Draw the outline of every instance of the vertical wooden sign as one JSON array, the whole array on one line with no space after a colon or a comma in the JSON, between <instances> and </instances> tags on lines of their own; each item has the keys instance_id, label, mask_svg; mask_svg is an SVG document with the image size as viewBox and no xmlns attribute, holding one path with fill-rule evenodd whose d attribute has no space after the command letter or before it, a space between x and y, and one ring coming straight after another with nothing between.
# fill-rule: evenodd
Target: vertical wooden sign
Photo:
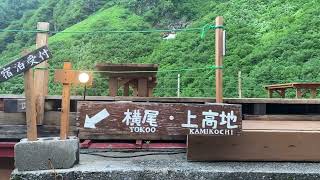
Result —
<instances>
[{"instance_id":1,"label":"vertical wooden sign","mask_svg":"<svg viewBox=\"0 0 320 180\"><path fill-rule=\"evenodd\" d=\"M41 125L43 124L44 112L44 105L45 97L48 93L48 72L47 67L48 69L48 64L47 62L43 62L35 67L40 69L34 71L34 90L36 109L36 116L37 124ZM37 26L37 30L42 31L37 33L36 42L36 47L38 48L48 44L48 39L49 23L47 22L38 22Z\"/></svg>"},{"instance_id":2,"label":"vertical wooden sign","mask_svg":"<svg viewBox=\"0 0 320 180\"><path fill-rule=\"evenodd\" d=\"M24 84L26 101L25 105L26 111L27 137L30 142L31 141L36 141L37 139L37 131L36 110L36 106L34 92L34 76L33 71L31 68L36 64L44 61L50 58L51 57L51 53L49 51L46 46L44 46L30 53L25 52L22 54L25 56L11 63L14 64L24 64L24 70L21 70L21 72L25 71L24 76Z\"/></svg>"}]
</instances>

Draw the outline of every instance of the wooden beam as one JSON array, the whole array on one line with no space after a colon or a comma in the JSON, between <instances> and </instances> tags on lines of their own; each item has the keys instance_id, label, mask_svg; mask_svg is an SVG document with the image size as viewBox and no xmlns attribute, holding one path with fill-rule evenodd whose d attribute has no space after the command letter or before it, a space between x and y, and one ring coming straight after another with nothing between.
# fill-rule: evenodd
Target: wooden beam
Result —
<instances>
[{"instance_id":1,"label":"wooden beam","mask_svg":"<svg viewBox=\"0 0 320 180\"><path fill-rule=\"evenodd\" d=\"M19 140L26 137L27 132L27 128L26 125L0 125L0 139L10 139ZM60 130L59 126L53 126L43 125L38 127L38 136L41 137L55 137L59 136L59 130ZM71 127L71 134L75 136L77 131L75 127Z\"/></svg>"},{"instance_id":2,"label":"wooden beam","mask_svg":"<svg viewBox=\"0 0 320 180\"><path fill-rule=\"evenodd\" d=\"M108 135L101 133L102 134L96 133L92 134L92 131L84 129L80 129L79 132L79 138L82 139L101 140L138 140L136 139L145 140L186 140L186 136L185 135L175 136L164 135L162 136L152 135L148 135L148 137L146 137L143 135L133 135L135 136L127 135Z\"/></svg>"},{"instance_id":3,"label":"wooden beam","mask_svg":"<svg viewBox=\"0 0 320 180\"><path fill-rule=\"evenodd\" d=\"M63 140L67 138L69 133L69 121L70 103L70 94L71 82L69 83L63 83L62 101L61 108L61 121L60 128L61 126L60 133L60 139ZM64 62L64 66L63 69L66 70L71 70L72 68L72 66L70 62Z\"/></svg>"},{"instance_id":4,"label":"wooden beam","mask_svg":"<svg viewBox=\"0 0 320 180\"><path fill-rule=\"evenodd\" d=\"M288 131L298 130L309 131L320 131L320 121L295 121L285 120L279 121L275 121L251 120L243 120L242 125L243 130L269 130Z\"/></svg>"},{"instance_id":5,"label":"wooden beam","mask_svg":"<svg viewBox=\"0 0 320 180\"><path fill-rule=\"evenodd\" d=\"M26 119L25 117L27 128L27 139L30 141L36 141L37 139L37 129L36 112L36 108L34 91L34 80L33 71L31 68L24 73L24 86L26 111ZM27 50L22 52L22 55L25 55L29 53Z\"/></svg>"},{"instance_id":6,"label":"wooden beam","mask_svg":"<svg viewBox=\"0 0 320 180\"><path fill-rule=\"evenodd\" d=\"M0 111L0 125L26 125L26 114L24 113L6 113L2 111ZM53 111L46 111L45 114L44 118L43 125L49 125L58 126L60 125L60 121L59 120L61 116L61 112ZM70 126L76 126L76 114L77 113L73 112L69 114L70 124Z\"/></svg>"},{"instance_id":7,"label":"wooden beam","mask_svg":"<svg viewBox=\"0 0 320 180\"><path fill-rule=\"evenodd\" d=\"M46 61L36 66L36 70L34 72L34 89L36 108L36 116L37 124L41 125L43 123L44 113L44 103L45 97L48 93L48 69L47 71L48 66L48 62ZM48 44L48 40L49 34L48 36L49 27L49 23L47 22L38 22L37 26L37 30L42 31L37 33L36 42L36 47L38 48Z\"/></svg>"},{"instance_id":8,"label":"wooden beam","mask_svg":"<svg viewBox=\"0 0 320 180\"><path fill-rule=\"evenodd\" d=\"M286 83L282 84L275 84L263 86L267 89L276 89L289 88L293 88L294 86L294 84L292 83Z\"/></svg>"},{"instance_id":9,"label":"wooden beam","mask_svg":"<svg viewBox=\"0 0 320 180\"><path fill-rule=\"evenodd\" d=\"M216 67L221 67L223 64L223 43L224 45L223 38L223 29L221 28L216 28L215 33L215 63ZM223 78L222 69L220 68L216 68L215 74L216 84L216 102L219 103L223 103ZM223 26L223 17L219 16L218 16L215 21L216 21L216 26Z\"/></svg>"},{"instance_id":10,"label":"wooden beam","mask_svg":"<svg viewBox=\"0 0 320 180\"><path fill-rule=\"evenodd\" d=\"M267 121L319 121L320 119L320 115L285 115L249 115L245 114L244 116L243 114L243 120L255 120L260 121L258 120Z\"/></svg>"},{"instance_id":11,"label":"wooden beam","mask_svg":"<svg viewBox=\"0 0 320 180\"><path fill-rule=\"evenodd\" d=\"M210 137L188 136L188 146L187 159L193 161L320 161L320 142L314 140L320 138L320 132L304 132L300 131L294 132L284 132L276 131L272 132L268 131L244 131L241 136L227 137Z\"/></svg>"},{"instance_id":12,"label":"wooden beam","mask_svg":"<svg viewBox=\"0 0 320 180\"><path fill-rule=\"evenodd\" d=\"M35 100L33 92L34 88L33 73L32 68L24 73L24 85L26 100L26 115L27 133L27 137L29 141L36 141L37 139L37 128L36 113L36 109Z\"/></svg>"}]
</instances>

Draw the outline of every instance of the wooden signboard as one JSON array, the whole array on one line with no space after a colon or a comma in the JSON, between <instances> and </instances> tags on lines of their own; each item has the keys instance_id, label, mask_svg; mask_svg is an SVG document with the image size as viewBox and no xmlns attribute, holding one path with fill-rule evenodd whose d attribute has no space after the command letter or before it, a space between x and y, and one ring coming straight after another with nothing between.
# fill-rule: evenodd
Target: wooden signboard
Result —
<instances>
[{"instance_id":1,"label":"wooden signboard","mask_svg":"<svg viewBox=\"0 0 320 180\"><path fill-rule=\"evenodd\" d=\"M89 131L92 135L96 134L113 135L127 135L137 137L159 136L184 135L192 134L217 136L236 135L240 133L242 128L241 105L221 104L199 104L149 103L127 102L106 102L82 101L77 103L78 111L78 124L81 130Z\"/></svg>"},{"instance_id":2,"label":"wooden signboard","mask_svg":"<svg viewBox=\"0 0 320 180\"><path fill-rule=\"evenodd\" d=\"M33 67L47 60L52 57L52 56L47 46L42 46L44 47L39 48L24 56L16 60L1 68L0 69L0 83L6 81L19 74L24 72Z\"/></svg>"}]
</instances>

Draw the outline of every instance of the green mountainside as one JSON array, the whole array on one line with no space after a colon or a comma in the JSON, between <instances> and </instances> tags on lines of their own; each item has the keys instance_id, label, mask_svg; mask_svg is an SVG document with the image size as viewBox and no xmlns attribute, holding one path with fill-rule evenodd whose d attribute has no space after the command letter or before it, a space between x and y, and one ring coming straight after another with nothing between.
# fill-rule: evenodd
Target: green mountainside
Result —
<instances>
[{"instance_id":1,"label":"green mountainside","mask_svg":"<svg viewBox=\"0 0 320 180\"><path fill-rule=\"evenodd\" d=\"M266 92L262 86L269 84L292 82L300 82L320 81L318 70L320 53L320 2L316 0L303 1L269 0L216 0L212 1L192 0L127 0L119 1L97 0L32 0L28 1L18 0L0 0L0 9L7 9L0 12L0 29L19 29L34 30L37 21L48 21L51 25L51 30L60 32L51 34L49 41L49 46L55 57L49 61L51 69L61 68L63 61L68 60L72 62L75 69L88 69L93 70L96 63L101 62L124 63L155 63L160 65L160 71L158 75L158 85L155 91L155 96L176 96L177 74L181 74L181 96L199 97L203 96L214 97L214 70L206 68L214 64L214 31L209 29L204 39L200 38L200 31L178 32L175 39L164 40L162 32L126 33L108 33L95 31L131 31L157 29L200 28L207 24L213 24L215 17L220 15L224 17L227 34L227 53L224 60L223 70L224 76L224 96L229 97L238 97L238 72L242 71L242 91L244 97L266 97ZM23 48L34 48L35 33L26 33L0 32L0 65L4 65L18 56ZM21 76L0 84L0 93L23 93L23 81ZM106 95L108 84L99 74L95 73L94 87L89 90L89 95ZM53 73L51 71L50 94L59 94L61 87L53 83ZM15 9L10 8L11 3L22 5ZM92 31L92 33L68 33L66 32ZM173 69L179 69L182 71L167 71ZM80 93L81 89L73 89Z\"/></svg>"}]
</instances>

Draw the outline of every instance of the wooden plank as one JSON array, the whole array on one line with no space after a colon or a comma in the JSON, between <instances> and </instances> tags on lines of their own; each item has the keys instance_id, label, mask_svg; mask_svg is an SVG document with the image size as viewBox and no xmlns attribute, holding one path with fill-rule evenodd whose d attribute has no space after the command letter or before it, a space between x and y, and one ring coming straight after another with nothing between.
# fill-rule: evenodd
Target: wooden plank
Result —
<instances>
[{"instance_id":1,"label":"wooden plank","mask_svg":"<svg viewBox=\"0 0 320 180\"><path fill-rule=\"evenodd\" d=\"M60 125L60 121L59 120L61 117L61 112L51 111L47 111L49 112L45 112L44 126L45 125L61 126ZM70 112L69 115L69 127L74 126L76 126L76 112Z\"/></svg>"},{"instance_id":2,"label":"wooden plank","mask_svg":"<svg viewBox=\"0 0 320 180\"><path fill-rule=\"evenodd\" d=\"M32 70L29 70L25 72L24 77L24 85L26 100L26 115L27 133L27 137L29 141L36 141L37 139L37 128L36 113L36 109L35 98L33 92L34 87L33 80L33 74Z\"/></svg>"},{"instance_id":3,"label":"wooden plank","mask_svg":"<svg viewBox=\"0 0 320 180\"><path fill-rule=\"evenodd\" d=\"M320 121L272 121L252 120L245 120L242 122L242 126L244 130L295 130L314 131L320 131Z\"/></svg>"},{"instance_id":4,"label":"wooden plank","mask_svg":"<svg viewBox=\"0 0 320 180\"><path fill-rule=\"evenodd\" d=\"M21 139L26 137L27 133L27 127L24 125L0 125L0 139ZM51 126L43 125L38 127L38 136L41 137L55 137L59 136L59 132L60 130L59 126ZM70 135L76 135L77 133L77 131L75 127L71 127Z\"/></svg>"},{"instance_id":5,"label":"wooden plank","mask_svg":"<svg viewBox=\"0 0 320 180\"><path fill-rule=\"evenodd\" d=\"M24 113L6 113L2 111L0 111L0 124L5 125L26 125L26 114ZM53 125L58 126L60 125L60 121L59 121L61 114L61 112L53 111L47 111L49 112L45 112L45 115L43 125ZM76 124L76 113L74 112L69 114L70 124L71 126L75 126Z\"/></svg>"},{"instance_id":6,"label":"wooden plank","mask_svg":"<svg viewBox=\"0 0 320 180\"><path fill-rule=\"evenodd\" d=\"M250 115L244 114L243 116L243 120L254 120L271 121L320 121L320 115Z\"/></svg>"},{"instance_id":7,"label":"wooden plank","mask_svg":"<svg viewBox=\"0 0 320 180\"><path fill-rule=\"evenodd\" d=\"M284 122L278 121L261 121L243 120L242 123L243 131L250 132L252 131L257 132L257 131L264 132L316 132L320 132L320 121L282 121ZM80 132L79 136L83 139L97 139L101 140L106 139L134 139L157 140L181 140L185 139L185 136L165 135L150 135L146 136L142 134L140 135L134 135L126 134L128 135L123 134L113 135L106 134L103 132L92 132L92 130L86 129L80 129Z\"/></svg>"},{"instance_id":8,"label":"wooden plank","mask_svg":"<svg viewBox=\"0 0 320 180\"><path fill-rule=\"evenodd\" d=\"M293 83L284 83L282 84L275 84L263 86L267 89L277 89L290 88L294 87Z\"/></svg>"},{"instance_id":9,"label":"wooden plank","mask_svg":"<svg viewBox=\"0 0 320 180\"><path fill-rule=\"evenodd\" d=\"M44 105L45 97L48 93L48 69L47 71L48 65L48 61L47 63L46 61L41 63L36 66L37 69L34 72L34 91L36 107L36 116L37 124L41 125L43 121L44 113ZM39 48L39 47L48 45L48 40L49 34L48 36L49 27L49 23L45 22L38 22L37 25L37 30L42 31L44 32L38 32L36 38L36 47Z\"/></svg>"},{"instance_id":10,"label":"wooden plank","mask_svg":"<svg viewBox=\"0 0 320 180\"><path fill-rule=\"evenodd\" d=\"M244 130L242 136L231 136L215 137L188 135L188 146L187 159L191 161L320 161L320 142L315 140L320 139L320 132L278 132L274 132L262 131L258 132L254 131L248 132Z\"/></svg>"},{"instance_id":11,"label":"wooden plank","mask_svg":"<svg viewBox=\"0 0 320 180\"><path fill-rule=\"evenodd\" d=\"M129 78L151 77L155 77L158 69L158 65L156 64L121 64L103 63L99 63L101 64L97 64L96 67L99 71L104 71L103 74L109 77L113 77L118 78L118 77Z\"/></svg>"},{"instance_id":12,"label":"wooden plank","mask_svg":"<svg viewBox=\"0 0 320 180\"><path fill-rule=\"evenodd\" d=\"M150 136L162 136L171 135L176 136L189 134L218 135L235 135L241 132L241 106L237 105L223 104L179 104L157 103L143 103L121 102L95 102L83 101L78 103L78 110L80 130L80 135L83 129L89 131L93 134L118 135L124 135L148 138Z\"/></svg>"},{"instance_id":13,"label":"wooden plank","mask_svg":"<svg viewBox=\"0 0 320 180\"><path fill-rule=\"evenodd\" d=\"M320 104L320 99L291 99L275 98L271 99L267 98L241 98L243 99L236 98L229 98L224 100L225 103L238 104L251 104L258 103L275 104Z\"/></svg>"},{"instance_id":14,"label":"wooden plank","mask_svg":"<svg viewBox=\"0 0 320 180\"><path fill-rule=\"evenodd\" d=\"M108 63L99 63L95 65L98 70L105 71L157 71L158 69L158 65L156 64L139 64L129 63L131 64L125 63L120 64Z\"/></svg>"},{"instance_id":15,"label":"wooden plank","mask_svg":"<svg viewBox=\"0 0 320 180\"><path fill-rule=\"evenodd\" d=\"M216 67L221 67L223 64L223 43L224 45L223 38L223 29L219 28L216 28L215 31L215 63ZM216 102L219 103L223 103L223 78L222 69L220 68L216 68L215 72L216 86ZM215 22L216 26L223 26L223 17L219 16L215 19L216 23Z\"/></svg>"},{"instance_id":16,"label":"wooden plank","mask_svg":"<svg viewBox=\"0 0 320 180\"><path fill-rule=\"evenodd\" d=\"M60 123L61 127L60 134L60 138L63 140L67 138L69 130L69 122L70 104L70 91L71 85L69 84L63 84L63 97L61 107L61 114Z\"/></svg>"},{"instance_id":17,"label":"wooden plank","mask_svg":"<svg viewBox=\"0 0 320 180\"><path fill-rule=\"evenodd\" d=\"M9 99L0 99L0 111L10 112L11 113L22 112L26 112L25 105L26 101L25 99L15 98L11 98ZM45 111L55 111L59 108L61 107L60 102L58 103L59 100L55 100L49 99L45 101ZM72 106L76 106L74 102Z\"/></svg>"},{"instance_id":18,"label":"wooden plank","mask_svg":"<svg viewBox=\"0 0 320 180\"><path fill-rule=\"evenodd\" d=\"M101 140L142 140L180 140L185 141L187 137L186 136L186 135L181 136L177 136L169 135L171 136L165 135L158 136L154 135L147 135L149 136L141 135L133 135L135 136L129 135L107 135L103 133L92 133L92 131L84 129L81 129L79 132L79 138L82 139Z\"/></svg>"},{"instance_id":19,"label":"wooden plank","mask_svg":"<svg viewBox=\"0 0 320 180\"><path fill-rule=\"evenodd\" d=\"M308 88L313 87L319 87L320 85L320 83L318 82L305 82L299 83L301 82L294 82L296 83L292 83L294 87Z\"/></svg>"}]
</instances>

